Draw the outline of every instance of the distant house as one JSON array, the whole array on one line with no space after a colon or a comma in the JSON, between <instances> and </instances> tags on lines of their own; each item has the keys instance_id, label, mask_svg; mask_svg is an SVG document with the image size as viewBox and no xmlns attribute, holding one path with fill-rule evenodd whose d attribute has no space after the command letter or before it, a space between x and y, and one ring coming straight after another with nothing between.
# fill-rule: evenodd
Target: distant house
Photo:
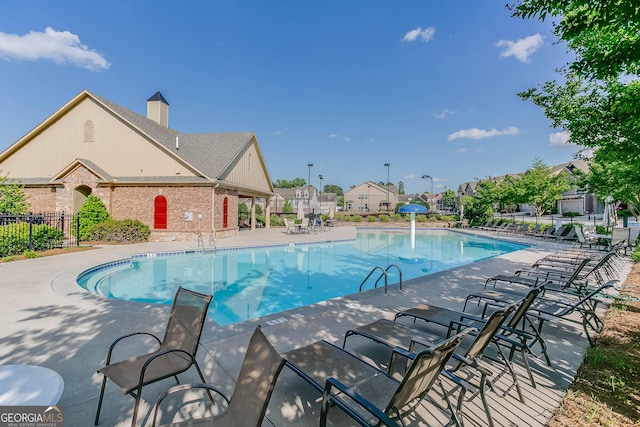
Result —
<instances>
[{"instance_id":1,"label":"distant house","mask_svg":"<svg viewBox=\"0 0 640 427\"><path fill-rule=\"evenodd\" d=\"M159 91L147 100L147 117L143 116L88 91L84 90L0 154L0 170L12 180L24 184L27 200L33 212L77 212L89 194L99 196L114 219L137 219L150 226L154 240L188 239L201 233L224 237L236 234L238 230L238 202L244 198L267 200L274 196L272 184L255 134L250 132L184 134L168 127L169 104ZM250 223L255 227L255 209Z\"/></svg>"},{"instance_id":2,"label":"distant house","mask_svg":"<svg viewBox=\"0 0 640 427\"><path fill-rule=\"evenodd\" d=\"M389 212L394 210L398 202L398 196L396 187L392 185L386 186L367 181L352 188L345 192L344 199L344 209L348 212Z\"/></svg>"}]
</instances>

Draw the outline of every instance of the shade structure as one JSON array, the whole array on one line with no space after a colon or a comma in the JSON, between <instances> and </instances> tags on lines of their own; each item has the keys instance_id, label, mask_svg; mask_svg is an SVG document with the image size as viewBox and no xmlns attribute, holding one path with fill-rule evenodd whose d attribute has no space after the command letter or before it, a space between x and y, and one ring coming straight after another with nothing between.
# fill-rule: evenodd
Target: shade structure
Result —
<instances>
[{"instance_id":1,"label":"shade structure","mask_svg":"<svg viewBox=\"0 0 640 427\"><path fill-rule=\"evenodd\" d=\"M304 212L304 204L302 200L300 200L298 204L297 213L297 219L303 219L305 215Z\"/></svg>"},{"instance_id":2,"label":"shade structure","mask_svg":"<svg viewBox=\"0 0 640 427\"><path fill-rule=\"evenodd\" d=\"M415 247L415 213L427 213L427 210L425 206L414 204L407 204L398 209L398 213L410 213L411 227L411 248L414 249Z\"/></svg>"}]
</instances>

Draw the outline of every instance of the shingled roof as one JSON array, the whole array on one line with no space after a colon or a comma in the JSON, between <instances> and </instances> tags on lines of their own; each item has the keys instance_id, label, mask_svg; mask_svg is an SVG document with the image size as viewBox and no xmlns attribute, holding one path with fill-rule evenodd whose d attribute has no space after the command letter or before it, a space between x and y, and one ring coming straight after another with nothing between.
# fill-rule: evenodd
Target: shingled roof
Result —
<instances>
[{"instance_id":1,"label":"shingled roof","mask_svg":"<svg viewBox=\"0 0 640 427\"><path fill-rule=\"evenodd\" d=\"M125 120L160 144L169 151L204 174L210 179L223 179L225 173L237 158L243 154L255 136L253 132L200 133L194 134L183 134L172 129L161 125L150 119L104 98L87 91L87 93ZM163 96L158 92L154 97L158 95Z\"/></svg>"}]
</instances>

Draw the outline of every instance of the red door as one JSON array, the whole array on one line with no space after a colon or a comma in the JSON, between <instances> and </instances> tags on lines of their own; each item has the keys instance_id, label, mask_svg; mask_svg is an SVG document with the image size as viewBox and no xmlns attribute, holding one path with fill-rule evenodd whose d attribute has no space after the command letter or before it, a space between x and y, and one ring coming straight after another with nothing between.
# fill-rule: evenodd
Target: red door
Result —
<instances>
[{"instance_id":1,"label":"red door","mask_svg":"<svg viewBox=\"0 0 640 427\"><path fill-rule=\"evenodd\" d=\"M155 198L154 203L154 229L167 229L167 202L166 197L160 195Z\"/></svg>"},{"instance_id":2,"label":"red door","mask_svg":"<svg viewBox=\"0 0 640 427\"><path fill-rule=\"evenodd\" d=\"M223 203L223 228L228 228L228 203L228 198L225 197Z\"/></svg>"}]
</instances>

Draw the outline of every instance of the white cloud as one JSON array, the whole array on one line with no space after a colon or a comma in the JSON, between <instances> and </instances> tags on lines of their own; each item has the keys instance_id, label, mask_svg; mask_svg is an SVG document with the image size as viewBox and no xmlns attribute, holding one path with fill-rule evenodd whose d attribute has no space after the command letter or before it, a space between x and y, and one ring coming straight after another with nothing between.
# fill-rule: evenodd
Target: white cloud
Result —
<instances>
[{"instance_id":1,"label":"white cloud","mask_svg":"<svg viewBox=\"0 0 640 427\"><path fill-rule=\"evenodd\" d=\"M529 57L544 44L542 35L538 33L516 41L506 40L501 40L494 44L498 47L506 47L500 54L503 57L515 56L520 62L529 62Z\"/></svg>"},{"instance_id":2,"label":"white cloud","mask_svg":"<svg viewBox=\"0 0 640 427\"><path fill-rule=\"evenodd\" d=\"M444 108L442 112L437 114L434 114L434 117L440 119L444 119L447 117L445 116L456 114L456 111L450 110L448 108Z\"/></svg>"},{"instance_id":3,"label":"white cloud","mask_svg":"<svg viewBox=\"0 0 640 427\"><path fill-rule=\"evenodd\" d=\"M567 145L568 141L570 137L570 133L567 131L561 131L555 133L549 134L549 139L550 145L555 146L562 146Z\"/></svg>"},{"instance_id":4,"label":"white cloud","mask_svg":"<svg viewBox=\"0 0 640 427\"><path fill-rule=\"evenodd\" d=\"M23 36L12 34L0 33L0 58L8 60L12 59L34 61L42 59L52 60L56 63L70 63L76 66L93 71L107 70L110 64L103 56L81 43L79 36L67 31L59 32L48 26L43 32L31 32Z\"/></svg>"},{"instance_id":5,"label":"white cloud","mask_svg":"<svg viewBox=\"0 0 640 427\"><path fill-rule=\"evenodd\" d=\"M520 132L517 127L511 126L506 129L502 130L490 129L492 130L486 130L475 128L465 130L461 130L453 133L448 136L448 140L451 141L457 139L465 138L472 139L481 139L498 136L509 135L516 135Z\"/></svg>"},{"instance_id":6,"label":"white cloud","mask_svg":"<svg viewBox=\"0 0 640 427\"><path fill-rule=\"evenodd\" d=\"M338 136L338 134L329 134L329 138L337 138Z\"/></svg>"},{"instance_id":7,"label":"white cloud","mask_svg":"<svg viewBox=\"0 0 640 427\"><path fill-rule=\"evenodd\" d=\"M345 137L344 140L345 142L349 143L351 141L350 137Z\"/></svg>"},{"instance_id":8,"label":"white cloud","mask_svg":"<svg viewBox=\"0 0 640 427\"><path fill-rule=\"evenodd\" d=\"M466 152L467 150L467 148L460 148L455 150L454 149L454 154L461 154Z\"/></svg>"},{"instance_id":9,"label":"white cloud","mask_svg":"<svg viewBox=\"0 0 640 427\"><path fill-rule=\"evenodd\" d=\"M435 33L435 27L430 27L423 30L421 27L419 27L406 33L402 41L412 42L418 40L416 39L421 39L422 42L426 42L430 41L433 37Z\"/></svg>"},{"instance_id":10,"label":"white cloud","mask_svg":"<svg viewBox=\"0 0 640 427\"><path fill-rule=\"evenodd\" d=\"M286 133L286 128L285 130L281 130L275 131L270 134L273 136L277 136L282 135Z\"/></svg>"}]
</instances>

